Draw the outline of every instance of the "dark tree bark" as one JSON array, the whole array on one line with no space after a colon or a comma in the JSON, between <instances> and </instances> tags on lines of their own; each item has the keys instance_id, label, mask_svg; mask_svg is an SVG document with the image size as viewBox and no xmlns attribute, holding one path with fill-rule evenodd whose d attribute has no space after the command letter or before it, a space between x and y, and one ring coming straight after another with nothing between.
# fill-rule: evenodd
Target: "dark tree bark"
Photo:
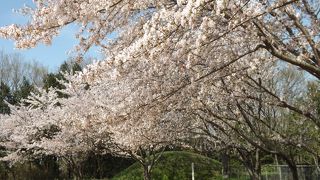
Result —
<instances>
[{"instance_id":1,"label":"dark tree bark","mask_svg":"<svg viewBox=\"0 0 320 180\"><path fill-rule=\"evenodd\" d=\"M144 180L151 180L151 167L150 169L149 165L143 165L144 175Z\"/></svg>"},{"instance_id":2,"label":"dark tree bark","mask_svg":"<svg viewBox=\"0 0 320 180\"><path fill-rule=\"evenodd\" d=\"M230 168L229 163L230 161L229 156L227 152L222 152L221 155L221 159L223 170L222 169L223 173L222 171L223 177L224 179L228 179L230 176L229 177L230 173Z\"/></svg>"},{"instance_id":3,"label":"dark tree bark","mask_svg":"<svg viewBox=\"0 0 320 180\"><path fill-rule=\"evenodd\" d=\"M297 167L295 162L294 162L293 158L291 158L282 154L279 154L279 155L287 164L290 170L292 175L292 179L295 180L299 180Z\"/></svg>"},{"instance_id":4,"label":"dark tree bark","mask_svg":"<svg viewBox=\"0 0 320 180\"><path fill-rule=\"evenodd\" d=\"M242 161L248 172L251 180L261 180L261 170L260 155L260 151L261 150L257 149L253 151L248 151L244 149L240 149L238 148L237 150L239 153L241 157Z\"/></svg>"},{"instance_id":5,"label":"dark tree bark","mask_svg":"<svg viewBox=\"0 0 320 180\"><path fill-rule=\"evenodd\" d=\"M288 165L292 174L292 176L293 180L299 180L298 174L297 167L295 163L288 163Z\"/></svg>"}]
</instances>

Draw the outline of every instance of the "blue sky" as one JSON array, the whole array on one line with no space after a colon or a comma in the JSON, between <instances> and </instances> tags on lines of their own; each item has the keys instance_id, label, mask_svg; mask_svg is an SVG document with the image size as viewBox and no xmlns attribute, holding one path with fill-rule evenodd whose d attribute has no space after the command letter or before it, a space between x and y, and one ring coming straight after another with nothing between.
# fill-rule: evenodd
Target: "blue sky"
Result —
<instances>
[{"instance_id":1,"label":"blue sky","mask_svg":"<svg viewBox=\"0 0 320 180\"><path fill-rule=\"evenodd\" d=\"M37 60L42 64L48 67L51 72L57 70L61 63L68 58L67 52L72 49L78 43L74 37L74 33L78 31L77 30L75 25L69 25L63 29L58 37L55 37L51 46L47 46L40 44L36 48L24 50L15 49L14 42L10 40L0 39L0 49L1 49L8 53L19 53L23 55L27 61ZM32 5L32 0L10 0L2 2L0 9L0 26L4 26L12 24L25 24L29 19L17 13L13 12L13 9L18 9L24 6L24 4L28 5ZM94 57L99 56L99 52L95 49L88 53L89 56Z\"/></svg>"}]
</instances>

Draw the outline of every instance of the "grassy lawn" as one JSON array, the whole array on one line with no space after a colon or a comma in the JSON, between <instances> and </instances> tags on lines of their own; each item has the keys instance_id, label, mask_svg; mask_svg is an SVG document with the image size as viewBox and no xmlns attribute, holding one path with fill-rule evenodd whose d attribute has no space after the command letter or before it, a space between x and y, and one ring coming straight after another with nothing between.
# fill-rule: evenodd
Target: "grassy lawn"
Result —
<instances>
[{"instance_id":1,"label":"grassy lawn","mask_svg":"<svg viewBox=\"0 0 320 180\"><path fill-rule=\"evenodd\" d=\"M207 180L211 180L222 179L221 174L221 165L218 161L196 154L188 152L173 151L169 152L164 152L162 156L154 168L152 172L152 176L154 180L191 180L191 163L194 162L195 175L195 179ZM136 163L131 166L123 171L111 180L139 180L143 179L143 171L140 164Z\"/></svg>"}]
</instances>

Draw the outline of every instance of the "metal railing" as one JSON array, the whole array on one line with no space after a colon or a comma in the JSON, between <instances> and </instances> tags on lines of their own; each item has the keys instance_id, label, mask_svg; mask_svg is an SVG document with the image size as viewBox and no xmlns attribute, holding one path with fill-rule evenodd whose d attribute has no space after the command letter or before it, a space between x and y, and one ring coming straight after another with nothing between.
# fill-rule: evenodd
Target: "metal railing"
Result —
<instances>
[{"instance_id":1,"label":"metal railing","mask_svg":"<svg viewBox=\"0 0 320 180\"><path fill-rule=\"evenodd\" d=\"M265 165L264 167L263 165L262 175L263 179L266 180L290 180L292 179L292 175L290 169L287 165ZM320 174L316 166L312 165L297 165L299 180L319 180L320 178Z\"/></svg>"}]
</instances>

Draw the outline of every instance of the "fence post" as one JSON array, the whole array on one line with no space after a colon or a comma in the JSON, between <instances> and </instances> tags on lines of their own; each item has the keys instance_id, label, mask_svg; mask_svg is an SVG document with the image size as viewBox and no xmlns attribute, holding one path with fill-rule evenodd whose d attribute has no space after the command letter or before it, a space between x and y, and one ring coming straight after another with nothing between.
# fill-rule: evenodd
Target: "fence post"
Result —
<instances>
[{"instance_id":1,"label":"fence post","mask_svg":"<svg viewBox=\"0 0 320 180\"><path fill-rule=\"evenodd\" d=\"M275 159L277 166L279 177L279 179L282 179L282 170L280 165L279 167L279 164L278 160L277 155L275 155Z\"/></svg>"}]
</instances>

